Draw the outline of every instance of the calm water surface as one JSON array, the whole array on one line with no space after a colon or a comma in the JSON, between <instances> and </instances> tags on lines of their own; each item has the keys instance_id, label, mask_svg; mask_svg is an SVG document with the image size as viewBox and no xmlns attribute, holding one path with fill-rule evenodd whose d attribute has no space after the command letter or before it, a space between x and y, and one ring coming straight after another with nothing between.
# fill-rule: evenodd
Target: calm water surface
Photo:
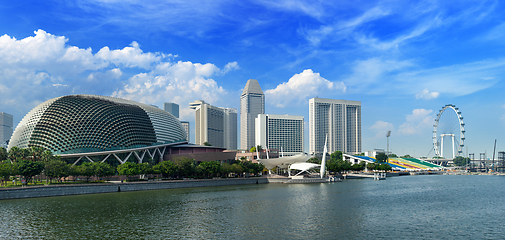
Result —
<instances>
[{"instance_id":1,"label":"calm water surface","mask_svg":"<svg viewBox=\"0 0 505 240\"><path fill-rule=\"evenodd\" d=\"M419 238L454 239L505 239L505 176L441 176L409 176L389 178L385 181L361 180L348 180L338 183L316 184L268 184L206 188L180 189L102 194L0 201L0 239L18 238L25 239L173 239L307 239Z\"/></svg>"}]
</instances>

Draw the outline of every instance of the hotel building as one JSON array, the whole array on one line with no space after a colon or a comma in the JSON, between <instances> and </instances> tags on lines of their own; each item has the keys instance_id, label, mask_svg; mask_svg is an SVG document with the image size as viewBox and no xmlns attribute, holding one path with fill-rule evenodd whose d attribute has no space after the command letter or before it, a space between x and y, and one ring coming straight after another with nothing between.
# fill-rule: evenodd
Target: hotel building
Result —
<instances>
[{"instance_id":1,"label":"hotel building","mask_svg":"<svg viewBox=\"0 0 505 240\"><path fill-rule=\"evenodd\" d=\"M328 153L339 151L346 153L360 153L362 148L361 135L361 101L337 100L333 99L313 98L309 100L309 132L310 154L322 154L325 142L326 133L328 136Z\"/></svg>"}]
</instances>

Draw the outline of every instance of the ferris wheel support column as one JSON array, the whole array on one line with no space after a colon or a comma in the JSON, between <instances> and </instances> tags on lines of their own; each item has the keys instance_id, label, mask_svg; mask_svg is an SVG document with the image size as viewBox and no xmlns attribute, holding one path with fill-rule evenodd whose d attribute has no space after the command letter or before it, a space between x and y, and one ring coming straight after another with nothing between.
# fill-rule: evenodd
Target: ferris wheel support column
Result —
<instances>
[{"instance_id":1,"label":"ferris wheel support column","mask_svg":"<svg viewBox=\"0 0 505 240\"><path fill-rule=\"evenodd\" d=\"M444 136L441 135L441 145L440 143L441 148L440 153L440 157L444 158L443 153L444 153L443 149L444 143L443 145Z\"/></svg>"},{"instance_id":2,"label":"ferris wheel support column","mask_svg":"<svg viewBox=\"0 0 505 240\"><path fill-rule=\"evenodd\" d=\"M452 145L453 159L455 158L455 147L454 149L455 143L455 137L453 133L451 137L452 137Z\"/></svg>"}]
</instances>

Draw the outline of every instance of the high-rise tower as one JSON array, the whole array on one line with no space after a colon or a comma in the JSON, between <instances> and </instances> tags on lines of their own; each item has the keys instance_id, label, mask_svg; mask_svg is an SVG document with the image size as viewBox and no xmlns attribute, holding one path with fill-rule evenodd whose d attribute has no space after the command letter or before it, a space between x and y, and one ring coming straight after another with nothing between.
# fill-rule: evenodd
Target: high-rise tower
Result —
<instances>
[{"instance_id":1,"label":"high-rise tower","mask_svg":"<svg viewBox=\"0 0 505 240\"><path fill-rule=\"evenodd\" d=\"M324 146L326 134L328 134L328 152L331 153L337 151L341 151L345 153L361 153L361 102L357 101L337 100L333 99L313 98L309 100L309 131L310 153L315 154L322 154Z\"/></svg>"},{"instance_id":2,"label":"high-rise tower","mask_svg":"<svg viewBox=\"0 0 505 240\"><path fill-rule=\"evenodd\" d=\"M242 94L241 93L240 108L240 123L241 127L240 134L241 141L240 148L244 150L248 149L255 146L255 119L258 114L265 114L265 97L263 92L257 80L253 79L249 79L247 82Z\"/></svg>"},{"instance_id":3,"label":"high-rise tower","mask_svg":"<svg viewBox=\"0 0 505 240\"><path fill-rule=\"evenodd\" d=\"M4 144L10 139L13 132L13 116L9 114L4 112L0 112L0 144Z\"/></svg>"},{"instance_id":4,"label":"high-rise tower","mask_svg":"<svg viewBox=\"0 0 505 240\"><path fill-rule=\"evenodd\" d=\"M229 149L237 149L237 110L232 108L222 108L213 106L201 100L198 100L190 104L190 108L195 110L195 143L201 145L207 142L213 146L217 147L221 147Z\"/></svg>"}]
</instances>

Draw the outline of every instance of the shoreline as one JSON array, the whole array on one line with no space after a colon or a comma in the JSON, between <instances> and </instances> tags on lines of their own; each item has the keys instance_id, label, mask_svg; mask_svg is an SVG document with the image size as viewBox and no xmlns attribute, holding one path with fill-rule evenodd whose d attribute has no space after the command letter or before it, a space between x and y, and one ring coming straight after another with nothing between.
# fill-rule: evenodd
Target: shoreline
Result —
<instances>
[{"instance_id":1,"label":"shoreline","mask_svg":"<svg viewBox=\"0 0 505 240\"><path fill-rule=\"evenodd\" d=\"M128 182L123 183L119 182L96 183L74 184L61 184L34 186L29 186L10 188L0 188L0 200L31 198L75 195L92 194L120 192L139 191L186 188L205 187L258 184L279 183L284 183L288 178L263 177L238 178L202 179L168 180L160 181ZM412 173L388 173L387 177L422 175L499 175L504 176L505 174L501 173L477 173L451 172L439 171L441 172L425 173L418 172ZM372 176L361 176L364 174L345 174L342 179L349 179L368 178Z\"/></svg>"},{"instance_id":2,"label":"shoreline","mask_svg":"<svg viewBox=\"0 0 505 240\"><path fill-rule=\"evenodd\" d=\"M46 197L75 195L120 192L137 191L184 188L205 187L258 184L265 184L270 183L266 177L254 177L256 178L216 179L180 180L164 181L133 182L119 183L102 183L98 184L94 183L86 184L72 184L56 185L33 186L10 188L0 189L0 200L31 198Z\"/></svg>"}]
</instances>

